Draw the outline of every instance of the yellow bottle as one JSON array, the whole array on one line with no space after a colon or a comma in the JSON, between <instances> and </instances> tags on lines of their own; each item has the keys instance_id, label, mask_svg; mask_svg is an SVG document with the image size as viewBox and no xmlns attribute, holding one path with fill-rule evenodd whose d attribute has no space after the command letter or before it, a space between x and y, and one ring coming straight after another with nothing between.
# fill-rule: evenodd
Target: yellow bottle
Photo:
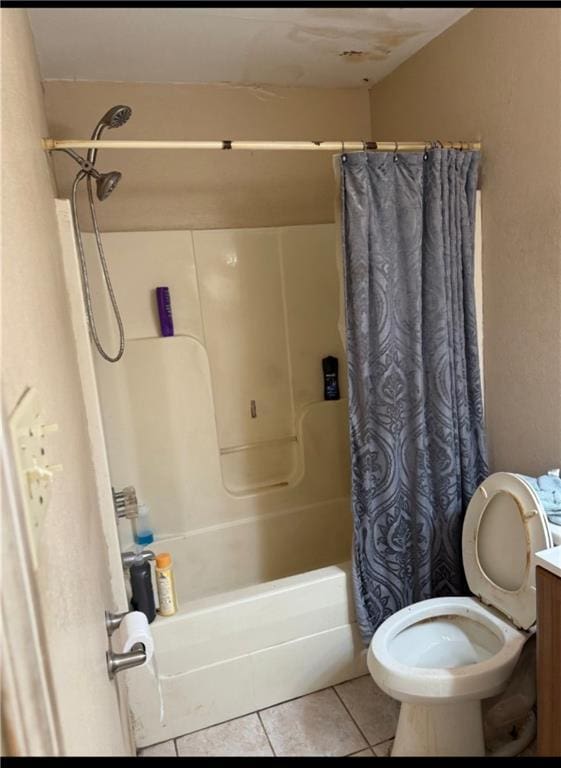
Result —
<instances>
[{"instance_id":1,"label":"yellow bottle","mask_svg":"<svg viewBox=\"0 0 561 768\"><path fill-rule=\"evenodd\" d=\"M174 578L172 568L172 559L170 553L161 553L156 556L156 565L155 569L157 586L159 601L159 613L163 616L171 616L177 612L177 600L175 590Z\"/></svg>"}]
</instances>

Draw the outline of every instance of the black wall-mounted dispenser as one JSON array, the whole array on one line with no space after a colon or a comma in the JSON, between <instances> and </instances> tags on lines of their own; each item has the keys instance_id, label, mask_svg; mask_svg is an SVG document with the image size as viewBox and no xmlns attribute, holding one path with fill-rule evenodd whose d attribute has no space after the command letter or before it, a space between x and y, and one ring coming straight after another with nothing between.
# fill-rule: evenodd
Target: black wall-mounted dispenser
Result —
<instances>
[{"instance_id":1,"label":"black wall-mounted dispenser","mask_svg":"<svg viewBox=\"0 0 561 768\"><path fill-rule=\"evenodd\" d=\"M332 356L328 356L322 359L322 364L324 380L324 400L339 400L340 396L338 380L338 359Z\"/></svg>"}]
</instances>

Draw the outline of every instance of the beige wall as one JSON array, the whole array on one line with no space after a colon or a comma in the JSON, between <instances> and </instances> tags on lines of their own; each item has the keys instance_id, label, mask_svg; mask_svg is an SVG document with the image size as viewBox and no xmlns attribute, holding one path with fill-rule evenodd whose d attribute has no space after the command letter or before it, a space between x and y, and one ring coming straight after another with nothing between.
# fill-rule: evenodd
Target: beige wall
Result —
<instances>
[{"instance_id":1,"label":"beige wall","mask_svg":"<svg viewBox=\"0 0 561 768\"><path fill-rule=\"evenodd\" d=\"M487 414L492 468L538 472L561 461L561 346L558 339L561 321L561 217L560 213L561 121L561 26L559 9L476 9L378 84L371 93L372 130L365 92L360 89L264 89L210 85L45 82L44 86L50 135L88 136L100 115L112 104L123 102L132 105L134 115L125 127L105 134L107 138L278 138L373 137L483 138L483 220ZM99 157L100 168L119 168L125 174L117 192L98 209L104 231L272 226L333 221L333 179L330 156L274 153L104 152ZM74 168L69 158L58 156L54 159L61 195L67 195Z\"/></svg>"},{"instance_id":2,"label":"beige wall","mask_svg":"<svg viewBox=\"0 0 561 768\"><path fill-rule=\"evenodd\" d=\"M105 231L195 229L273 226L333 222L334 183L330 153L228 152L206 151L101 151L97 162L101 169L117 169L123 172L121 184L110 200L99 206L99 219ZM44 82L48 122L51 135L62 137L89 137L99 118L112 105L122 103L132 106L133 114L127 125L104 134L107 139L219 140L226 139L286 140L297 139L363 139L370 134L368 91L362 89L278 88L266 89L213 85L64 82ZM60 196L67 196L76 167L69 157L54 158Z\"/></svg>"},{"instance_id":3,"label":"beige wall","mask_svg":"<svg viewBox=\"0 0 561 768\"><path fill-rule=\"evenodd\" d=\"M64 468L55 478L51 502L45 516L38 555L38 582L66 754L124 754L127 750L119 718L119 704L114 683L108 681L105 665L107 641L103 619L104 608L114 608L108 577L107 550L101 527L76 356L63 275L52 179L40 141L46 130L43 100L29 24L24 10L2 11L2 260L3 404L9 416L28 387L38 389L46 419L59 425L58 433L51 435L52 455ZM18 562L6 559L2 566L18 568Z\"/></svg>"},{"instance_id":4,"label":"beige wall","mask_svg":"<svg viewBox=\"0 0 561 768\"><path fill-rule=\"evenodd\" d=\"M476 9L375 86L371 93L373 135L380 139L408 138L483 139L482 172L483 269L486 407L492 469L538 473L561 463L561 11L557 9Z\"/></svg>"}]
</instances>

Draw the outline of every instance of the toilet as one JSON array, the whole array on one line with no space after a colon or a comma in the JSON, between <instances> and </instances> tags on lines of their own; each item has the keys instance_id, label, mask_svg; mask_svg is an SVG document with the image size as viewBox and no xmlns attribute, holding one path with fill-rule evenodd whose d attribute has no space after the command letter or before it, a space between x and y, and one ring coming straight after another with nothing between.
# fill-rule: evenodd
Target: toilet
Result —
<instances>
[{"instance_id":1,"label":"toilet","mask_svg":"<svg viewBox=\"0 0 561 768\"><path fill-rule=\"evenodd\" d=\"M536 598L534 553L560 543L534 491L518 475L501 472L489 476L478 488L469 504L463 525L462 548L464 571L472 596L428 599L402 609L386 620L374 634L367 655L368 668L377 686L402 704L391 756L484 756L485 752L481 701L504 691L524 645L536 621Z\"/></svg>"}]
</instances>

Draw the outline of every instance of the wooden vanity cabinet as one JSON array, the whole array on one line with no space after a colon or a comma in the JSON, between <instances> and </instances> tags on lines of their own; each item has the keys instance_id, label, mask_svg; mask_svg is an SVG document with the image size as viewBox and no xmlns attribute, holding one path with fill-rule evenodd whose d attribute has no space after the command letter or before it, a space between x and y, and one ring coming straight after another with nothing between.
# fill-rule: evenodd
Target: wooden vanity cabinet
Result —
<instances>
[{"instance_id":1,"label":"wooden vanity cabinet","mask_svg":"<svg viewBox=\"0 0 561 768\"><path fill-rule=\"evenodd\" d=\"M537 604L537 695L538 719L537 752L538 756L561 756L561 577L539 566L536 570Z\"/></svg>"}]
</instances>

